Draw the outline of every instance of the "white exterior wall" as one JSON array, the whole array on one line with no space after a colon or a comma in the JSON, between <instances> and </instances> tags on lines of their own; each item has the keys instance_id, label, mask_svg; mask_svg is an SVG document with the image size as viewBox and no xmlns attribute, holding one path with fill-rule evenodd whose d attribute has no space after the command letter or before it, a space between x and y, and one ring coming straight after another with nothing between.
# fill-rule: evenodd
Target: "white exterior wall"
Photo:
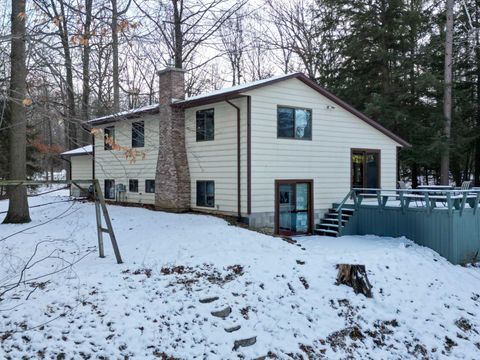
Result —
<instances>
[{"instance_id":1,"label":"white exterior wall","mask_svg":"<svg viewBox=\"0 0 480 360\"><path fill-rule=\"evenodd\" d=\"M76 155L70 157L71 167L71 180L91 180L93 176L92 161L92 155ZM82 195L82 191L75 185L71 185L70 190L70 195L75 197ZM89 185L79 185L84 188L88 189Z\"/></svg>"},{"instance_id":2,"label":"white exterior wall","mask_svg":"<svg viewBox=\"0 0 480 360\"><path fill-rule=\"evenodd\" d=\"M381 149L381 188L396 188L396 149L399 144L352 114L340 107L297 79L291 79L248 92L252 97L251 107L252 145L252 213L274 212L275 180L292 179L314 179L314 210L326 210L335 202L341 201L350 189L351 175L351 148ZM312 140L277 139L277 105L308 108L312 110ZM335 106L330 111L326 106ZM320 214L316 213L316 221Z\"/></svg>"},{"instance_id":3,"label":"white exterior wall","mask_svg":"<svg viewBox=\"0 0 480 360\"><path fill-rule=\"evenodd\" d=\"M137 160L133 163L125 158L125 152L121 150L104 150L103 132L99 133L95 138L95 176L99 181L103 192L105 191L104 186L104 179L115 179L115 185L120 184L124 184L126 188L126 201L149 204L154 204L155 193L145 193L145 180L155 180L156 167L157 163L159 142L159 114L145 115L138 118L115 122L95 127L100 128L111 126L115 126L115 141L118 145L131 148L132 123L138 121L145 121L145 148L136 148L137 152ZM129 179L138 179L138 193L130 193L128 187ZM141 159L144 152L145 158Z\"/></svg>"},{"instance_id":4,"label":"white exterior wall","mask_svg":"<svg viewBox=\"0 0 480 360\"><path fill-rule=\"evenodd\" d=\"M237 214L237 110L227 102L223 101L203 106L189 108L185 110L186 124L186 144L191 183L191 208L197 210L216 211L228 214ZM246 161L247 150L246 145L246 135L247 101L245 97L230 101L241 108L241 207L242 215L246 213L247 207L246 184L247 186ZM196 111L214 108L214 122L215 132L213 141L196 142ZM215 180L215 208L196 207L196 180Z\"/></svg>"},{"instance_id":5,"label":"white exterior wall","mask_svg":"<svg viewBox=\"0 0 480 360\"><path fill-rule=\"evenodd\" d=\"M71 178L74 180L92 180L92 155L77 155L70 157L71 165Z\"/></svg>"}]
</instances>

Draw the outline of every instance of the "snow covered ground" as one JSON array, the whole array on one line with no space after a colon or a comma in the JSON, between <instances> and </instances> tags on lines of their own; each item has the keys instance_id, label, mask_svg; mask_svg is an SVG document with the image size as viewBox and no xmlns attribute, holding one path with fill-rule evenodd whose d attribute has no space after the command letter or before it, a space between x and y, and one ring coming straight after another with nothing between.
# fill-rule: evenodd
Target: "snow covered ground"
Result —
<instances>
[{"instance_id":1,"label":"snow covered ground","mask_svg":"<svg viewBox=\"0 0 480 360\"><path fill-rule=\"evenodd\" d=\"M420 247L405 239L366 237L329 238L316 236L298 238L299 245L290 244L279 239L232 226L215 217L189 214L171 214L130 207L108 206L125 264L117 265L106 235L105 242L107 257L102 259L97 256L94 206L90 203L69 202L65 191L30 198L30 205L53 203L31 209L32 222L25 225L0 225L0 294L10 288L0 299L0 359L36 358L55 359L252 359L264 356L280 359L341 359L480 358L480 269L454 266L429 249ZM373 300L354 294L350 287L335 285L337 263L365 263L373 288ZM254 345L233 350L235 340L257 337ZM232 311L225 319L214 317L211 312L230 307ZM219 297L215 302L203 303L199 301L211 297ZM228 333L225 329L241 325L240 330ZM7 201L1 201L0 212L7 209ZM21 274L27 281L15 286ZM18 273L28 261L28 269L22 274Z\"/></svg>"}]
</instances>

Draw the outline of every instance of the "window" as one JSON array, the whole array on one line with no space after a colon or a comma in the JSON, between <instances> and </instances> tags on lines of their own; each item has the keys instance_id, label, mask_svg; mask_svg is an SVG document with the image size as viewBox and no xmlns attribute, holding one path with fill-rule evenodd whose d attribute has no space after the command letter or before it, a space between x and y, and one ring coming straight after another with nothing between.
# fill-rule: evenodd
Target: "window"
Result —
<instances>
[{"instance_id":1,"label":"window","mask_svg":"<svg viewBox=\"0 0 480 360\"><path fill-rule=\"evenodd\" d=\"M148 193L155 193L155 180L145 180L145 192Z\"/></svg>"},{"instance_id":2,"label":"window","mask_svg":"<svg viewBox=\"0 0 480 360\"><path fill-rule=\"evenodd\" d=\"M280 138L285 138L306 139L311 140L312 136L312 111L309 109L282 107L278 107L277 112L277 136Z\"/></svg>"},{"instance_id":3,"label":"window","mask_svg":"<svg viewBox=\"0 0 480 360\"><path fill-rule=\"evenodd\" d=\"M129 179L129 192L137 193L138 191L138 180Z\"/></svg>"},{"instance_id":4,"label":"window","mask_svg":"<svg viewBox=\"0 0 480 360\"><path fill-rule=\"evenodd\" d=\"M205 110L200 110L196 112L196 141L205 141L214 140L214 109L209 109Z\"/></svg>"},{"instance_id":5,"label":"window","mask_svg":"<svg viewBox=\"0 0 480 360\"><path fill-rule=\"evenodd\" d=\"M138 121L140 122L136 122L132 123L132 148L144 147L144 121Z\"/></svg>"},{"instance_id":6,"label":"window","mask_svg":"<svg viewBox=\"0 0 480 360\"><path fill-rule=\"evenodd\" d=\"M104 187L105 199L115 199L115 181L111 179L105 179L104 182Z\"/></svg>"},{"instance_id":7,"label":"window","mask_svg":"<svg viewBox=\"0 0 480 360\"><path fill-rule=\"evenodd\" d=\"M197 197L196 204L197 206L208 207L214 207L215 192L214 185L214 181L197 181Z\"/></svg>"},{"instance_id":8,"label":"window","mask_svg":"<svg viewBox=\"0 0 480 360\"><path fill-rule=\"evenodd\" d=\"M113 145L115 142L115 128L112 126L104 128L104 150L112 150L113 146Z\"/></svg>"}]
</instances>

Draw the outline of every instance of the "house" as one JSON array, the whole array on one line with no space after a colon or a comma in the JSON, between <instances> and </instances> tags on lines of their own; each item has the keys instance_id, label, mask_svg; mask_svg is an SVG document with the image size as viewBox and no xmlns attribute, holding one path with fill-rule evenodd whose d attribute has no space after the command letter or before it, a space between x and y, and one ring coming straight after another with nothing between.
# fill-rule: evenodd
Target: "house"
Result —
<instances>
[{"instance_id":1,"label":"house","mask_svg":"<svg viewBox=\"0 0 480 360\"><path fill-rule=\"evenodd\" d=\"M352 187L375 188L395 188L397 177L397 150L410 144L321 87L301 73L283 75L236 86L185 99L183 69L168 68L159 72L160 91L158 104L88 121L95 133L94 154L94 172L107 198L111 200L150 204L161 210L180 212L190 210L236 216L255 228L269 228L280 234L295 234L310 233L332 203L340 201Z\"/></svg>"},{"instance_id":2,"label":"house","mask_svg":"<svg viewBox=\"0 0 480 360\"><path fill-rule=\"evenodd\" d=\"M78 180L89 180L93 179L93 165L92 161L93 157L93 145L88 145L86 146L64 152L60 154L62 158L69 162L70 170L70 175L71 179ZM76 197L85 196L84 192L79 189L75 184L70 187L70 195Z\"/></svg>"}]
</instances>

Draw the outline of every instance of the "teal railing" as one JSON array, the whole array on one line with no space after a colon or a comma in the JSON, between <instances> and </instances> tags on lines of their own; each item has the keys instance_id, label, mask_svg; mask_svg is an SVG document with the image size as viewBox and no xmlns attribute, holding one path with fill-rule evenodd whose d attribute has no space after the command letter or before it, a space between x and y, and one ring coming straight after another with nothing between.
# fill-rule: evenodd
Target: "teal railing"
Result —
<instances>
[{"instance_id":1,"label":"teal railing","mask_svg":"<svg viewBox=\"0 0 480 360\"><path fill-rule=\"evenodd\" d=\"M455 211L459 211L461 216L467 204L473 209L475 214L480 204L480 189L459 190L455 189L437 189L433 188L421 189L390 189L368 188L352 188L335 209L337 211L339 230L343 228L342 216L346 204L352 199L355 210L361 205L364 199L371 199L376 200L375 204L368 204L378 206L382 208L388 206L400 206L403 211L407 211L414 202L416 209L423 209L430 212L435 209L440 209L447 210L451 214Z\"/></svg>"}]
</instances>

